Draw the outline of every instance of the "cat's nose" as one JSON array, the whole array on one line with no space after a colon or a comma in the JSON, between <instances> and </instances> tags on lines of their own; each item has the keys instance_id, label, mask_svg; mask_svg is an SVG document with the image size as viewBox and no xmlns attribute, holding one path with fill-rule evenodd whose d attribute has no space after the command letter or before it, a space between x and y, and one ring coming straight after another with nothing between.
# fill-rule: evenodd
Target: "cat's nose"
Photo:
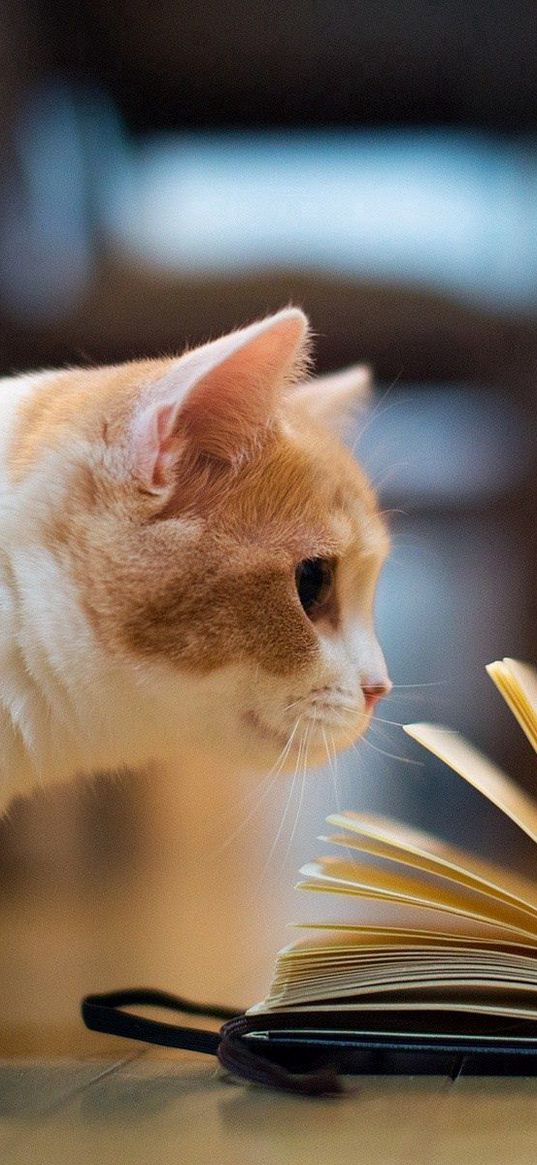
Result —
<instances>
[{"instance_id":1,"label":"cat's nose","mask_svg":"<svg viewBox=\"0 0 537 1165\"><path fill-rule=\"evenodd\" d=\"M365 701L366 712L369 713L374 707L376 703L390 692L393 686L391 680L386 679L380 682L366 682L361 685Z\"/></svg>"}]
</instances>

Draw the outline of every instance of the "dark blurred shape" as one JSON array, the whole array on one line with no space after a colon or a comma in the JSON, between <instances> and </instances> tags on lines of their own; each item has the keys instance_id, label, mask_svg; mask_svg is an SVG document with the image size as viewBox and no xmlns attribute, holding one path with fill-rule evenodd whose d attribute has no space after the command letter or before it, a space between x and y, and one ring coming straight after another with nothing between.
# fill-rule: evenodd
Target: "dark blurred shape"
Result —
<instances>
[{"instance_id":1,"label":"dark blurred shape","mask_svg":"<svg viewBox=\"0 0 537 1165\"><path fill-rule=\"evenodd\" d=\"M502 0L450 0L441 4L409 0L403 5L394 0L296 0L292 5L264 0L237 0L227 5L211 0L201 5L147 0L98 0L67 11L57 0L48 9L51 24L56 28L56 57L67 68L77 67L103 79L126 120L135 130L223 125L431 124L454 123L511 131L534 127L537 107L536 16L533 0L515 0L507 6Z\"/></svg>"}]
</instances>

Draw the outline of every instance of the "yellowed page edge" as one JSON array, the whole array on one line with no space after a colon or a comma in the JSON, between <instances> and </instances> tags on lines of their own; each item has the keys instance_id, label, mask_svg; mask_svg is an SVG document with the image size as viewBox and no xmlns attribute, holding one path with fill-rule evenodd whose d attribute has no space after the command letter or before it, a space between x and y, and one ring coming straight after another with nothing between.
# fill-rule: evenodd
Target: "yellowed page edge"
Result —
<instances>
[{"instance_id":1,"label":"yellowed page edge","mask_svg":"<svg viewBox=\"0 0 537 1165\"><path fill-rule=\"evenodd\" d=\"M394 821L378 819L378 823L373 824L364 817L362 834L357 823L352 831L353 835L329 835L318 839L335 845L380 857L454 882L521 908L537 916L537 883L524 885L506 871L483 862L473 861L472 857L439 841L436 847L434 838L424 835L425 843L420 849L416 845L414 832ZM328 821L349 829L347 816L343 814L329 816Z\"/></svg>"},{"instance_id":2,"label":"yellowed page edge","mask_svg":"<svg viewBox=\"0 0 537 1165\"><path fill-rule=\"evenodd\" d=\"M297 883L297 889L321 892L325 890L359 897L400 902L459 915L463 917L487 922L529 936L535 941L537 937L537 922L527 915L490 898L464 890L461 894L447 887L431 886L402 874L393 875L390 871L381 871L360 863L342 863L336 859L325 858L307 864L299 870L307 880Z\"/></svg>"},{"instance_id":3,"label":"yellowed page edge","mask_svg":"<svg viewBox=\"0 0 537 1165\"><path fill-rule=\"evenodd\" d=\"M507 657L500 661L495 661L486 666L486 670L529 740L533 748L537 752L537 672L529 665Z\"/></svg>"},{"instance_id":4,"label":"yellowed page edge","mask_svg":"<svg viewBox=\"0 0 537 1165\"><path fill-rule=\"evenodd\" d=\"M537 804L515 784L511 778L455 731L444 727L426 723L404 724L405 732L451 768L519 826L525 834L537 843Z\"/></svg>"}]
</instances>

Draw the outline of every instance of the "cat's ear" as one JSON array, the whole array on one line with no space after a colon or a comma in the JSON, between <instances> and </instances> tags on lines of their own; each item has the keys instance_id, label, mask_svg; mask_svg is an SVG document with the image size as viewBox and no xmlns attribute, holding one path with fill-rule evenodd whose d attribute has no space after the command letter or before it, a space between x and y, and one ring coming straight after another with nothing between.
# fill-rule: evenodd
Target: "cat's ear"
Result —
<instances>
[{"instance_id":1,"label":"cat's ear","mask_svg":"<svg viewBox=\"0 0 537 1165\"><path fill-rule=\"evenodd\" d=\"M270 423L282 393L304 373L307 361L308 321L299 309L289 308L273 316L189 352L172 363L168 372L151 386L135 419L132 434L135 474L145 489L158 494L172 482L176 465L186 443L194 443L199 452L222 461L233 463L253 446Z\"/></svg>"},{"instance_id":2,"label":"cat's ear","mask_svg":"<svg viewBox=\"0 0 537 1165\"><path fill-rule=\"evenodd\" d=\"M359 364L335 373L316 378L294 388L289 395L291 401L306 411L308 416L339 433L347 420L369 404L372 394L372 385L371 370L367 365Z\"/></svg>"}]
</instances>

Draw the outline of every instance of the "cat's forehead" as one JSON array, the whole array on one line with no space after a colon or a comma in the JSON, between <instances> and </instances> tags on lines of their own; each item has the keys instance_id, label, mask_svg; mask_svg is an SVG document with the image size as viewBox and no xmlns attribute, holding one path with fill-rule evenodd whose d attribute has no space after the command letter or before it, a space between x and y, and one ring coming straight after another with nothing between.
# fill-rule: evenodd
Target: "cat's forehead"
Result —
<instances>
[{"instance_id":1,"label":"cat's forehead","mask_svg":"<svg viewBox=\"0 0 537 1165\"><path fill-rule=\"evenodd\" d=\"M339 557L357 554L384 558L388 549L387 530L378 510L374 493L365 475L351 454L337 441L321 430L305 429L297 433L284 428L238 478L222 508L225 515L234 518L238 530L244 535L250 530L258 536L264 534L268 545L275 540L293 555L332 554Z\"/></svg>"}]
</instances>

